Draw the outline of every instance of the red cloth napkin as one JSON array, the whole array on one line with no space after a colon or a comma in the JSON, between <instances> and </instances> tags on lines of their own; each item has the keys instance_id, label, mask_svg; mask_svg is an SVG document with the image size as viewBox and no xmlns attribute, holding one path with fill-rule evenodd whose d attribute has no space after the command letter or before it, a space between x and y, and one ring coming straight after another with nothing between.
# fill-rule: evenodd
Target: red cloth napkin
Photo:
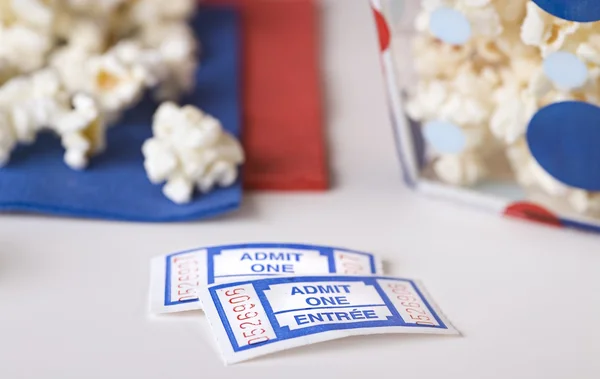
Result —
<instances>
[{"instance_id":1,"label":"red cloth napkin","mask_svg":"<svg viewBox=\"0 0 600 379\"><path fill-rule=\"evenodd\" d=\"M326 190L328 186L328 172L321 97L319 63L320 35L318 10L314 0L210 0L209 4L233 4L241 10L243 39L243 94L244 98L243 141L248 155L244 173L244 184L246 189L266 190Z\"/></svg>"}]
</instances>

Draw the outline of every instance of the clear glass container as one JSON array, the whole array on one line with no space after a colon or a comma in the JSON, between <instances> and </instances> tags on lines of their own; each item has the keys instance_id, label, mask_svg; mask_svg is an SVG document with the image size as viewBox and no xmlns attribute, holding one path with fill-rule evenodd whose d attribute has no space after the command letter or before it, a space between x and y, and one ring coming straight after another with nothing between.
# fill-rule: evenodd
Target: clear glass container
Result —
<instances>
[{"instance_id":1,"label":"clear glass container","mask_svg":"<svg viewBox=\"0 0 600 379\"><path fill-rule=\"evenodd\" d=\"M600 1L571 0L372 0L379 32L391 110L406 181L420 191L478 205L496 212L554 224L600 231L600 21Z\"/></svg>"}]
</instances>

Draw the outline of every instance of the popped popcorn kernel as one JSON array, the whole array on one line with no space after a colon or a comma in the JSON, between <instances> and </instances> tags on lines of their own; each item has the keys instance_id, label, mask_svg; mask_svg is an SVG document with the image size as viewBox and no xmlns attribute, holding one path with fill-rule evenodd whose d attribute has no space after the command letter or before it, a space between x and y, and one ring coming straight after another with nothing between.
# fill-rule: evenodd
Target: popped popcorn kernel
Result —
<instances>
[{"instance_id":1,"label":"popped popcorn kernel","mask_svg":"<svg viewBox=\"0 0 600 379\"><path fill-rule=\"evenodd\" d=\"M163 194L176 204L190 203L195 188L202 193L207 193L218 187L229 187L238 179L238 166L244 162L244 153L238 141L224 130L220 122L213 117L192 106L180 107L173 103L167 102L161 105L154 116L153 131L154 136L143 144L142 150L145 160L144 164L149 180L155 184L166 182L163 188Z\"/></svg>"},{"instance_id":2,"label":"popped popcorn kernel","mask_svg":"<svg viewBox=\"0 0 600 379\"><path fill-rule=\"evenodd\" d=\"M105 148L107 126L115 123L126 110L135 106L147 90L153 91L158 98L176 99L193 89L198 62L197 56L198 44L187 22L195 10L196 0L174 0L166 2L161 0L0 0L0 162L8 165L11 153L18 144L34 143L38 133L49 129L57 135L65 149L64 160L67 165L76 170L84 169L93 155L101 153Z\"/></svg>"}]
</instances>

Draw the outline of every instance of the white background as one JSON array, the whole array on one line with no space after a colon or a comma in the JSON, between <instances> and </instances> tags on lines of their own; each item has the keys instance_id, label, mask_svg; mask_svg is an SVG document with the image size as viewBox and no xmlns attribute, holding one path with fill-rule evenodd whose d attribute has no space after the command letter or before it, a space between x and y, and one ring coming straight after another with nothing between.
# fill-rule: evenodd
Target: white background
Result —
<instances>
[{"instance_id":1,"label":"white background","mask_svg":"<svg viewBox=\"0 0 600 379\"><path fill-rule=\"evenodd\" d=\"M426 198L408 191L401 182L385 101L374 28L366 0L329 0L324 2L324 72L334 190L323 194L250 194L239 213L208 222L166 225L125 224L13 215L0 216L0 379L28 378L87 379L254 378L258 379L342 377L397 378L537 378L594 379L600 376L600 236L546 228ZM379 253L388 263L389 273L420 279L464 337L408 336L358 337L300 349L225 368L219 358L207 324L201 313L152 319L147 314L147 294L150 257L203 245L249 241L288 241L336 245Z\"/></svg>"}]
</instances>

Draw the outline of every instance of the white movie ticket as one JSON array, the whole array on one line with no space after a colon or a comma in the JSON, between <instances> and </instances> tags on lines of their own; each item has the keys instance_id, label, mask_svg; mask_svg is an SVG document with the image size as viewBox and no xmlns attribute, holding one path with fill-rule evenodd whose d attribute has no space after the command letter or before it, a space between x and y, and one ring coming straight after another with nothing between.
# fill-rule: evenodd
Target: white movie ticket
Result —
<instances>
[{"instance_id":1,"label":"white movie ticket","mask_svg":"<svg viewBox=\"0 0 600 379\"><path fill-rule=\"evenodd\" d=\"M201 309L201 304L196 293L197 287L234 280L248 280L274 276L291 275L326 274L359 275L382 274L381 263L373 254L340 248L311 245L271 243L255 243L251 244L206 247L174 253L154 258L151 263L150 296L150 310L154 313L167 313Z\"/></svg>"},{"instance_id":2,"label":"white movie ticket","mask_svg":"<svg viewBox=\"0 0 600 379\"><path fill-rule=\"evenodd\" d=\"M279 277L212 285L199 291L204 311L209 320L226 364L239 362L290 348L356 335L394 333L459 334L444 317L420 284L412 280L377 276L330 276L315 276Z\"/></svg>"}]
</instances>

